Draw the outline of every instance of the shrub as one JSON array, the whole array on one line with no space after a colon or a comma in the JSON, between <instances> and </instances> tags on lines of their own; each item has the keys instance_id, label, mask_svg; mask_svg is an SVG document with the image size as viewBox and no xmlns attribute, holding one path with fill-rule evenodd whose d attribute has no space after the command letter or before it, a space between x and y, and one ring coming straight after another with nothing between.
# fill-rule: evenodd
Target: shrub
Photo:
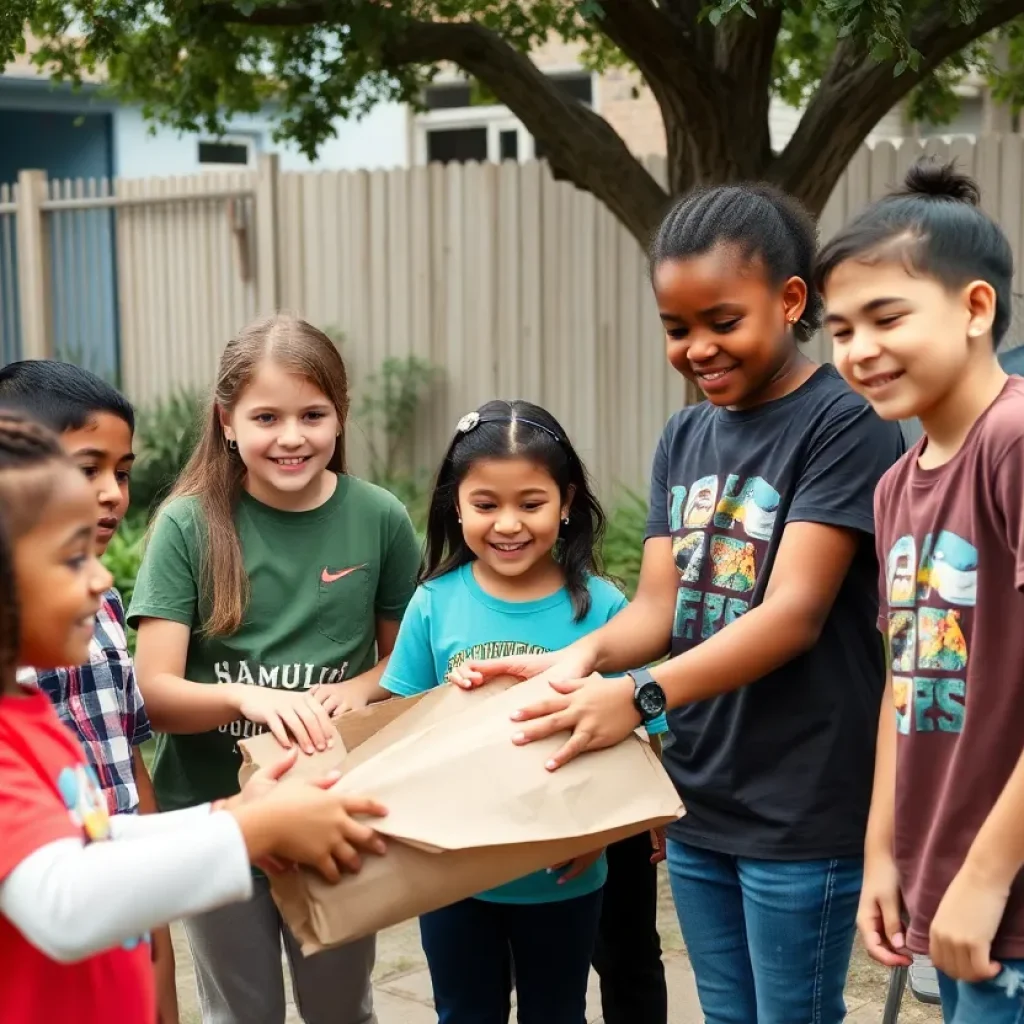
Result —
<instances>
[{"instance_id":1,"label":"shrub","mask_svg":"<svg viewBox=\"0 0 1024 1024\"><path fill-rule=\"evenodd\" d=\"M634 597L639 577L648 507L644 498L630 490L624 489L620 500L612 508L608 521L602 552L605 573L623 583L630 598Z\"/></svg>"},{"instance_id":2,"label":"shrub","mask_svg":"<svg viewBox=\"0 0 1024 1024\"><path fill-rule=\"evenodd\" d=\"M132 499L136 510L146 516L151 515L170 490L191 454L198 440L205 404L198 390L181 390L150 406L137 410L136 442L137 462L132 475Z\"/></svg>"},{"instance_id":3,"label":"shrub","mask_svg":"<svg viewBox=\"0 0 1024 1024\"><path fill-rule=\"evenodd\" d=\"M131 600L142 556L142 550L146 527L145 519L137 514L130 514L122 523L120 528L112 538L103 557L103 563L114 578L114 585L121 594L126 608Z\"/></svg>"}]
</instances>

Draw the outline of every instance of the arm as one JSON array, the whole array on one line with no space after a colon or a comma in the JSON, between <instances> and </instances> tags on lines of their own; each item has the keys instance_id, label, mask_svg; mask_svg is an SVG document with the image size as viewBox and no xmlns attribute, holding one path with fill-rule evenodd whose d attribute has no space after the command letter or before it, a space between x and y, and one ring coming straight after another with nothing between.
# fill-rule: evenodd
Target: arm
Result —
<instances>
[{"instance_id":1,"label":"arm","mask_svg":"<svg viewBox=\"0 0 1024 1024\"><path fill-rule=\"evenodd\" d=\"M283 747L292 746L292 736L307 753L325 749L335 743L335 731L323 706L304 693L237 684L199 684L183 678L190 633L189 627L166 619L143 617L139 620L135 665L140 686L154 727L159 731L171 733L191 733L206 732L241 718L264 724Z\"/></svg>"},{"instance_id":2,"label":"arm","mask_svg":"<svg viewBox=\"0 0 1024 1024\"><path fill-rule=\"evenodd\" d=\"M245 899L251 892L251 875L245 843L238 825L230 814L206 814L204 822L176 835L162 834L130 843L106 842L83 845L79 839L64 839L39 848L14 868L0 886L0 911L35 946L57 962L75 962L180 917L191 916L227 902Z\"/></svg>"},{"instance_id":3,"label":"arm","mask_svg":"<svg viewBox=\"0 0 1024 1024\"><path fill-rule=\"evenodd\" d=\"M878 480L903 449L897 426L880 422L865 404L851 395L840 402L810 440L762 603L724 627L720 632L652 670L652 675L664 687L669 708L714 697L753 682L811 648L816 642L859 546L873 529L872 495ZM617 744L639 725L640 717L633 704L632 681L597 677L551 682L560 695L515 712L514 721L534 721L513 738L522 744L571 729L573 735L547 764L553 770L583 751ZM658 492L664 509L666 487L652 487L650 535L662 532L667 516L656 522Z\"/></svg>"},{"instance_id":4,"label":"arm","mask_svg":"<svg viewBox=\"0 0 1024 1024\"><path fill-rule=\"evenodd\" d=\"M240 708L245 689L241 684L210 685L191 682L183 678L190 636L190 627L168 619L142 618L138 623L135 669L152 725L158 732L177 733L199 733L218 728L242 717Z\"/></svg>"},{"instance_id":5,"label":"arm","mask_svg":"<svg viewBox=\"0 0 1024 1024\"><path fill-rule=\"evenodd\" d=\"M393 694L381 686L381 681L386 672L390 657L398 637L400 625L398 621L378 617L376 624L376 643L379 660L371 669L347 681L319 686L313 693L332 717L391 698Z\"/></svg>"},{"instance_id":6,"label":"arm","mask_svg":"<svg viewBox=\"0 0 1024 1024\"><path fill-rule=\"evenodd\" d=\"M878 728L872 795L865 841L865 868L857 919L858 928L866 950L871 957L884 966L892 968L910 966L911 960L905 953L902 914L903 909L898 874L894 858L894 838L897 736L893 703L893 686L891 673L887 671ZM886 664L891 664L887 643Z\"/></svg>"},{"instance_id":7,"label":"arm","mask_svg":"<svg viewBox=\"0 0 1024 1024\"><path fill-rule=\"evenodd\" d=\"M669 708L714 697L752 683L814 647L863 536L851 530L804 521L786 525L763 602L699 645L651 670L654 677L664 688Z\"/></svg>"}]
</instances>

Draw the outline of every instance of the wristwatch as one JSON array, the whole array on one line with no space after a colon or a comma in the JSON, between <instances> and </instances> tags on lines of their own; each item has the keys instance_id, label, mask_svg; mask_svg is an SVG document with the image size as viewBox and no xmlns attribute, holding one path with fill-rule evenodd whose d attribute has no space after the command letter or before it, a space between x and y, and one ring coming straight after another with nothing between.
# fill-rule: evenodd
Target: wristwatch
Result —
<instances>
[{"instance_id":1,"label":"wristwatch","mask_svg":"<svg viewBox=\"0 0 1024 1024\"><path fill-rule=\"evenodd\" d=\"M656 682L648 669L637 669L627 673L634 682L634 705L646 725L664 714L666 709L666 695L661 685Z\"/></svg>"}]
</instances>

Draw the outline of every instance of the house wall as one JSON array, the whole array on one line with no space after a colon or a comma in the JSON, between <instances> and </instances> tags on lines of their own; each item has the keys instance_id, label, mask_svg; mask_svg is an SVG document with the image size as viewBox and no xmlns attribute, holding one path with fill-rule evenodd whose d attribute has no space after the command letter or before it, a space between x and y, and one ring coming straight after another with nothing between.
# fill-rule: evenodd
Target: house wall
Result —
<instances>
[{"instance_id":1,"label":"house wall","mask_svg":"<svg viewBox=\"0 0 1024 1024\"><path fill-rule=\"evenodd\" d=\"M0 99L0 183L11 183L17 180L19 170L25 168L45 169L51 178L108 177L113 173L111 138L111 117L109 113L78 114L55 111L22 110L5 108L4 101Z\"/></svg>"},{"instance_id":2,"label":"house wall","mask_svg":"<svg viewBox=\"0 0 1024 1024\"><path fill-rule=\"evenodd\" d=\"M24 75L0 75L0 183L16 181L19 170L30 168L46 170L50 178L139 177L194 174L204 169L198 158L199 135L184 133L145 121L140 108L116 104L89 86L77 93L43 79ZM409 164L409 112L403 104L381 103L360 121L336 121L336 137L326 142L312 163L293 145L273 140L273 115L237 117L230 122L228 135L251 140L254 153L278 152L284 170L333 169L388 169Z\"/></svg>"},{"instance_id":3,"label":"house wall","mask_svg":"<svg viewBox=\"0 0 1024 1024\"><path fill-rule=\"evenodd\" d=\"M336 137L326 142L312 164L294 145L275 142L272 117L239 117L232 120L228 133L229 137L252 140L255 153L279 152L283 170L323 169L327 170L386 169L406 165L408 161L408 115L405 107L398 104L380 104L361 121L336 121ZM139 107L120 107L114 116L114 148L117 175L126 179L160 175L187 175L205 170L198 158L199 135L184 134L162 126L153 126L145 120Z\"/></svg>"}]
</instances>

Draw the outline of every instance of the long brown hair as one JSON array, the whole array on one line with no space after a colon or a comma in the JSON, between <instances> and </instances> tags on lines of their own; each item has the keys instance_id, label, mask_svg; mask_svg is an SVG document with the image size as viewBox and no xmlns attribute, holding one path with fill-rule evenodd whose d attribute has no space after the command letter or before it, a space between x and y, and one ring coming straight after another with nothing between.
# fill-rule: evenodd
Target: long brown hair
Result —
<instances>
[{"instance_id":1,"label":"long brown hair","mask_svg":"<svg viewBox=\"0 0 1024 1024\"><path fill-rule=\"evenodd\" d=\"M347 372L339 352L328 336L302 319L283 313L248 324L226 347L220 361L215 387L199 442L166 501L185 496L198 497L205 527L201 574L201 587L211 609L203 627L207 635L229 635L240 628L249 594L240 541L233 517L247 470L237 451L230 449L221 424L220 413L230 414L262 363L269 361L310 381L332 402L338 417L340 434L327 468L338 473L345 473L345 428L349 405Z\"/></svg>"}]
</instances>

